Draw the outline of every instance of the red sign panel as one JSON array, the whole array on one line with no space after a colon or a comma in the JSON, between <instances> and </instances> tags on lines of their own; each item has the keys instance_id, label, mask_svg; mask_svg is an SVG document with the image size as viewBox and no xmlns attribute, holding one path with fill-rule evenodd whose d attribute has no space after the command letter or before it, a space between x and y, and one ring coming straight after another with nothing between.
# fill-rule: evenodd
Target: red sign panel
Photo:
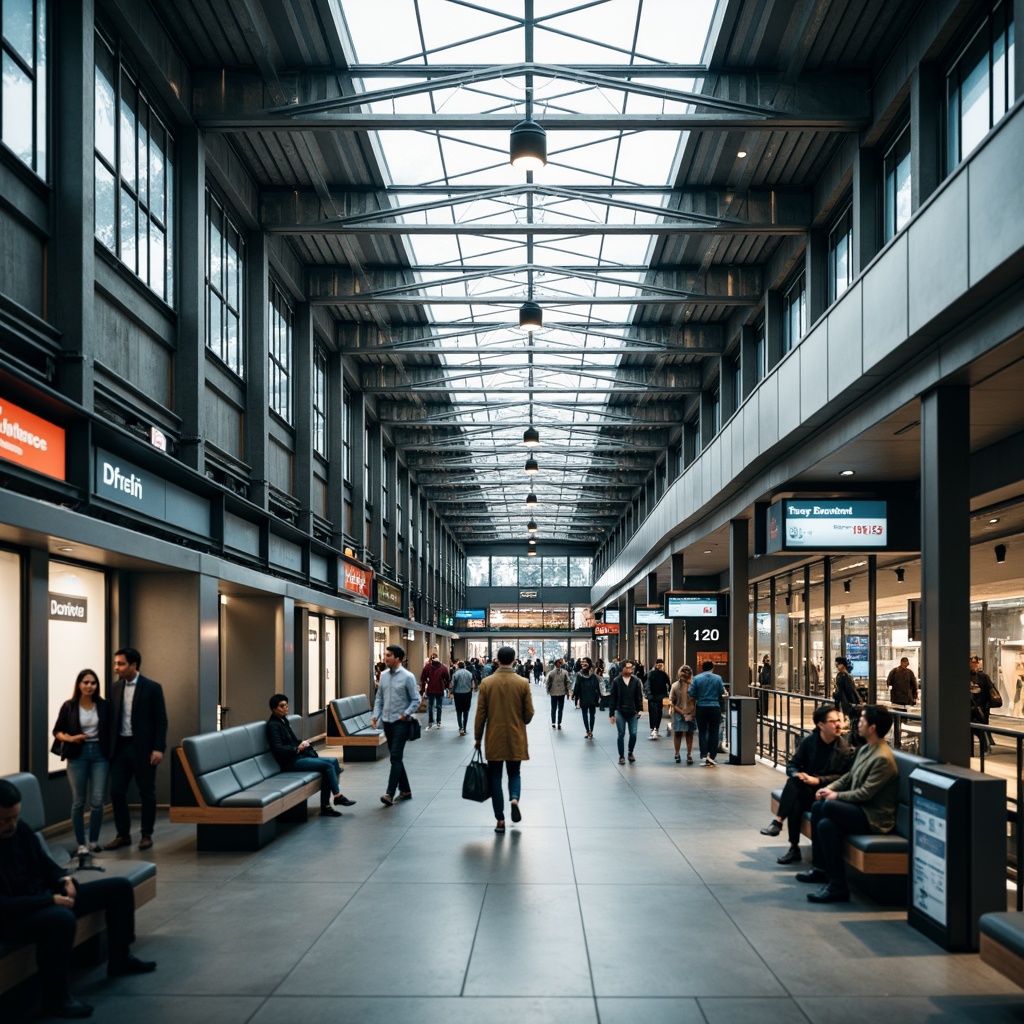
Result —
<instances>
[{"instance_id":1,"label":"red sign panel","mask_svg":"<svg viewBox=\"0 0 1024 1024\"><path fill-rule=\"evenodd\" d=\"M343 575L341 583L344 590L370 600L372 593L372 585L373 573L371 569L367 569L342 559L339 564Z\"/></svg>"},{"instance_id":2,"label":"red sign panel","mask_svg":"<svg viewBox=\"0 0 1024 1024\"><path fill-rule=\"evenodd\" d=\"M594 635L599 636L618 635L619 631L619 624L611 624L599 623L594 625Z\"/></svg>"},{"instance_id":3,"label":"red sign panel","mask_svg":"<svg viewBox=\"0 0 1024 1024\"><path fill-rule=\"evenodd\" d=\"M0 398L0 457L23 467L61 480L65 480L65 430L5 400Z\"/></svg>"}]
</instances>

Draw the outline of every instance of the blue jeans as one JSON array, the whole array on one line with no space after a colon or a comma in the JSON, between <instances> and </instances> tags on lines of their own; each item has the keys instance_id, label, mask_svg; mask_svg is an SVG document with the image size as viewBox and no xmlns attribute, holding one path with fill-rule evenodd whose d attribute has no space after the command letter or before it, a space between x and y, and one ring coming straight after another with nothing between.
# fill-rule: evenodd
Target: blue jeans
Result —
<instances>
[{"instance_id":1,"label":"blue jeans","mask_svg":"<svg viewBox=\"0 0 1024 1024\"><path fill-rule=\"evenodd\" d=\"M709 758L714 760L718 753L722 713L719 706L704 707L699 705L695 709L700 755L701 759Z\"/></svg>"},{"instance_id":2,"label":"blue jeans","mask_svg":"<svg viewBox=\"0 0 1024 1024\"><path fill-rule=\"evenodd\" d=\"M518 800L521 792L521 761L488 761L492 790L492 805L496 820L500 821L504 820L504 806L502 786L502 766L506 767L510 800Z\"/></svg>"},{"instance_id":3,"label":"blue jeans","mask_svg":"<svg viewBox=\"0 0 1024 1024\"><path fill-rule=\"evenodd\" d=\"M615 716L617 731L617 748L620 759L624 756L624 736L627 725L629 730L629 738L628 751L632 755L636 744L638 721L639 716L635 714L627 718L620 711L616 711Z\"/></svg>"},{"instance_id":4,"label":"blue jeans","mask_svg":"<svg viewBox=\"0 0 1024 1024\"><path fill-rule=\"evenodd\" d=\"M436 723L439 727L441 723L441 715L443 700L443 693L437 694L427 694L428 710L428 724L434 722L434 710L436 706Z\"/></svg>"},{"instance_id":5,"label":"blue jeans","mask_svg":"<svg viewBox=\"0 0 1024 1024\"><path fill-rule=\"evenodd\" d=\"M78 757L67 761L67 775L72 794L71 819L78 846L85 845L84 812L87 794L90 802L89 843L97 843L103 825L103 804L109 774L110 764L102 751L99 743L83 743Z\"/></svg>"},{"instance_id":6,"label":"blue jeans","mask_svg":"<svg viewBox=\"0 0 1024 1024\"><path fill-rule=\"evenodd\" d=\"M343 770L335 757L299 757L288 767L287 771L305 772L316 771L321 773L321 807L330 805L331 796L340 792L339 780L338 776Z\"/></svg>"}]
</instances>

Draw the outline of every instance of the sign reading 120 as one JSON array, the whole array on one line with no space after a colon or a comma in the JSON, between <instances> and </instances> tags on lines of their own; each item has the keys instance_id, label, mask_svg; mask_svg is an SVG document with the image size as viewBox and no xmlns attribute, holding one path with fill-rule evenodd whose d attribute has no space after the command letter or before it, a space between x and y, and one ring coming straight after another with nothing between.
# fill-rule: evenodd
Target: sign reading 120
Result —
<instances>
[{"instance_id":1,"label":"sign reading 120","mask_svg":"<svg viewBox=\"0 0 1024 1024\"><path fill-rule=\"evenodd\" d=\"M721 639L719 628L713 628L703 627L701 628L695 628L692 632L693 639L698 642L717 641Z\"/></svg>"},{"instance_id":2,"label":"sign reading 120","mask_svg":"<svg viewBox=\"0 0 1024 1024\"><path fill-rule=\"evenodd\" d=\"M728 618L722 617L718 617L711 619L687 619L687 627L688 639L692 642L699 644L714 643L723 643L728 641Z\"/></svg>"}]
</instances>

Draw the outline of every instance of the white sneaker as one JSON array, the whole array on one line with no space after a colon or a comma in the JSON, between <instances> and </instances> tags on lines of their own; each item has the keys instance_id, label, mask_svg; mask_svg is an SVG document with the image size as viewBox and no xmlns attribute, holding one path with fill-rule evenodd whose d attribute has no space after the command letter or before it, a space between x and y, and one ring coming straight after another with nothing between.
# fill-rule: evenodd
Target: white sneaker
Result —
<instances>
[{"instance_id":1,"label":"white sneaker","mask_svg":"<svg viewBox=\"0 0 1024 1024\"><path fill-rule=\"evenodd\" d=\"M652 730L649 739L653 740L657 739L657 734L655 730Z\"/></svg>"},{"instance_id":2,"label":"white sneaker","mask_svg":"<svg viewBox=\"0 0 1024 1024\"><path fill-rule=\"evenodd\" d=\"M717 766L717 762L710 757L706 759L706 766Z\"/></svg>"},{"instance_id":3,"label":"white sneaker","mask_svg":"<svg viewBox=\"0 0 1024 1024\"><path fill-rule=\"evenodd\" d=\"M75 856L79 856L88 855L90 851L88 847L84 845L78 845Z\"/></svg>"}]
</instances>

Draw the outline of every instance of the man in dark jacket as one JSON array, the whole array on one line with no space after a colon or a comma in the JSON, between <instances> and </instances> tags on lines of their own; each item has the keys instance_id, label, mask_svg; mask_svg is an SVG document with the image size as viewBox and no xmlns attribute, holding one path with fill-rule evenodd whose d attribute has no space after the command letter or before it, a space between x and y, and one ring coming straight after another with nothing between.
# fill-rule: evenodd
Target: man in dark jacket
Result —
<instances>
[{"instance_id":1,"label":"man in dark jacket","mask_svg":"<svg viewBox=\"0 0 1024 1024\"><path fill-rule=\"evenodd\" d=\"M288 721L289 703L286 694L274 694L268 702L272 712L266 726L269 746L272 754L284 771L306 772L315 771L321 773L321 817L341 817L341 812L335 811L331 805L331 796L335 805L350 806L357 802L347 798L341 793L338 778L343 769L336 758L318 756L309 740L298 741Z\"/></svg>"},{"instance_id":2,"label":"man in dark jacket","mask_svg":"<svg viewBox=\"0 0 1024 1024\"><path fill-rule=\"evenodd\" d=\"M663 713L663 701L668 695L671 685L671 681L668 675L664 670L664 660L659 658L656 662L654 669L647 675L646 684L649 716L651 729L650 739L657 740Z\"/></svg>"},{"instance_id":3,"label":"man in dark jacket","mask_svg":"<svg viewBox=\"0 0 1024 1024\"><path fill-rule=\"evenodd\" d=\"M787 763L787 781L783 789L777 815L760 833L769 836L779 836L783 821L788 822L789 850L776 861L784 865L799 862L802 858L799 846L800 831L804 813L811 809L817 790L828 785L846 773L852 763L856 751L841 738L842 716L832 705L823 705L815 709L813 716L815 729L805 737Z\"/></svg>"},{"instance_id":4,"label":"man in dark jacket","mask_svg":"<svg viewBox=\"0 0 1024 1024\"><path fill-rule=\"evenodd\" d=\"M128 647L115 652L114 669L120 681L113 686L111 714L111 748L110 755L111 801L116 831L115 838L105 846L107 850L131 845L131 817L128 804L128 789L133 777L137 785L141 806L141 837L138 849L145 850L151 848L156 815L156 770L165 753L168 723L163 691L160 684L141 675L141 655L138 650Z\"/></svg>"},{"instance_id":5,"label":"man in dark jacket","mask_svg":"<svg viewBox=\"0 0 1024 1024\"><path fill-rule=\"evenodd\" d=\"M893 704L906 706L916 704L918 697L918 686L915 674L910 668L908 658L902 657L899 665L890 672L887 678L887 683L890 693L890 699Z\"/></svg>"},{"instance_id":6,"label":"man in dark jacket","mask_svg":"<svg viewBox=\"0 0 1024 1024\"><path fill-rule=\"evenodd\" d=\"M155 962L139 960L129 952L134 936L134 891L131 882L125 877L112 877L79 884L47 856L34 833L20 818L22 793L8 780L0 780L0 942L34 942L43 998L43 1015L68 1019L88 1018L93 1008L70 995L68 973L78 918L99 910L105 910L109 951L108 976L148 973L156 968Z\"/></svg>"},{"instance_id":7,"label":"man in dark jacket","mask_svg":"<svg viewBox=\"0 0 1024 1024\"><path fill-rule=\"evenodd\" d=\"M436 708L436 727L440 730L443 698L450 689L450 677L447 667L440 662L436 651L431 653L430 658L421 673L421 692L426 694L428 705L428 730L433 727Z\"/></svg>"},{"instance_id":8,"label":"man in dark jacket","mask_svg":"<svg viewBox=\"0 0 1024 1024\"><path fill-rule=\"evenodd\" d=\"M619 764L625 764L624 737L627 726L629 730L628 757L630 764L635 762L634 750L637 736L638 718L643 709L643 694L641 684L633 675L634 662L627 660L622 663L621 672L612 684L609 701L610 719L618 727L617 744L619 756Z\"/></svg>"}]
</instances>

